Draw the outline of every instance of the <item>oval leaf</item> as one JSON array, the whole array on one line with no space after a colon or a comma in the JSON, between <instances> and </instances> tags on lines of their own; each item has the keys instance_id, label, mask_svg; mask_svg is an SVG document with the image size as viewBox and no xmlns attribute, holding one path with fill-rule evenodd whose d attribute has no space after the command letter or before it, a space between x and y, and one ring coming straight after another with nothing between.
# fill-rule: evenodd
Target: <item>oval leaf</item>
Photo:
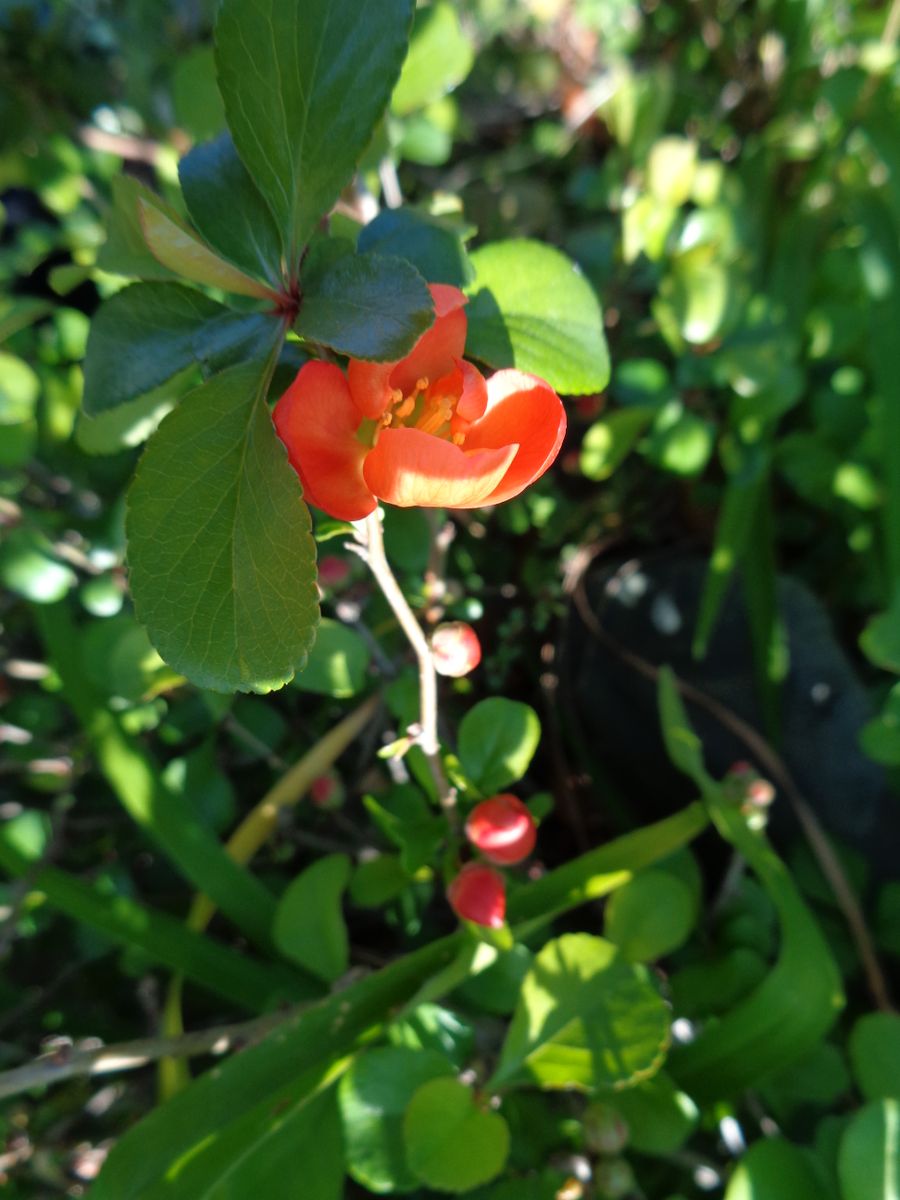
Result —
<instances>
[{"instance_id":1,"label":"oval leaf","mask_svg":"<svg viewBox=\"0 0 900 1200\"><path fill-rule=\"evenodd\" d=\"M459 733L459 756L464 772L486 796L518 780L525 774L540 740L541 726L536 713L528 705L500 697L483 700L467 712L461 723Z\"/></svg>"},{"instance_id":2,"label":"oval leaf","mask_svg":"<svg viewBox=\"0 0 900 1200\"><path fill-rule=\"evenodd\" d=\"M290 270L321 216L329 210L354 169L384 109L402 66L413 9L413 0L378 0L378 4L351 0L258 0L250 7L242 0L224 0L219 10L215 40L219 84L231 133L243 162L268 203L282 232Z\"/></svg>"},{"instance_id":3,"label":"oval leaf","mask_svg":"<svg viewBox=\"0 0 900 1200\"><path fill-rule=\"evenodd\" d=\"M358 359L395 361L409 352L434 319L433 303L427 285L415 268L401 258L368 254L342 256L333 266L304 284L302 302L294 328L302 337Z\"/></svg>"},{"instance_id":4,"label":"oval leaf","mask_svg":"<svg viewBox=\"0 0 900 1200\"><path fill-rule=\"evenodd\" d=\"M286 890L277 908L273 925L273 938L278 948L285 957L303 966L327 983L332 983L346 972L349 961L349 939L341 907L341 899L350 877L350 860L344 854L332 854L319 859L301 873Z\"/></svg>"},{"instance_id":5,"label":"oval leaf","mask_svg":"<svg viewBox=\"0 0 900 1200\"><path fill-rule=\"evenodd\" d=\"M569 934L547 943L537 956L523 983L520 997L491 1085L529 1080L544 1087L589 1090L599 1087L626 1087L651 1076L659 1067L669 1040L669 1011L644 969L625 963L612 943L584 934Z\"/></svg>"},{"instance_id":6,"label":"oval leaf","mask_svg":"<svg viewBox=\"0 0 900 1200\"><path fill-rule=\"evenodd\" d=\"M820 1200L826 1191L812 1164L811 1157L782 1138L771 1138L755 1143L740 1161L728 1185L725 1200L758 1200L763 1197L767 1200Z\"/></svg>"},{"instance_id":7,"label":"oval leaf","mask_svg":"<svg viewBox=\"0 0 900 1200\"><path fill-rule=\"evenodd\" d=\"M310 650L318 617L314 548L310 520L296 476L275 433L264 398L268 372L257 362L231 368L202 386L165 419L146 450L129 495L127 526L131 586L138 615L163 659L199 685L216 690L268 690L289 681Z\"/></svg>"},{"instance_id":8,"label":"oval leaf","mask_svg":"<svg viewBox=\"0 0 900 1200\"><path fill-rule=\"evenodd\" d=\"M454 1079L435 1079L419 1088L411 1101L404 1120L403 1128L408 1163L415 1175L432 1189L450 1192L465 1192L494 1178L503 1169L509 1150L509 1129L503 1118L495 1113L478 1108L469 1089Z\"/></svg>"},{"instance_id":9,"label":"oval leaf","mask_svg":"<svg viewBox=\"0 0 900 1200\"><path fill-rule=\"evenodd\" d=\"M490 244L470 255L476 278L469 290L467 354L497 368L515 367L544 379L558 391L568 394L585 394L601 391L608 383L610 370L601 309L594 291L569 258L556 249L525 239Z\"/></svg>"},{"instance_id":10,"label":"oval leaf","mask_svg":"<svg viewBox=\"0 0 900 1200\"><path fill-rule=\"evenodd\" d=\"M187 208L194 223L204 237L219 253L251 276L264 278L277 287L282 275L281 237L271 212L239 157L230 136L225 134L212 141L194 147L179 163L179 176Z\"/></svg>"},{"instance_id":11,"label":"oval leaf","mask_svg":"<svg viewBox=\"0 0 900 1200\"><path fill-rule=\"evenodd\" d=\"M260 298L272 298L271 289L254 280L215 254L185 226L154 204L144 199L138 199L138 210L141 226L146 242L154 256L166 267L182 277L208 286L217 287L230 292Z\"/></svg>"},{"instance_id":12,"label":"oval leaf","mask_svg":"<svg viewBox=\"0 0 900 1200\"><path fill-rule=\"evenodd\" d=\"M407 1165L403 1134L403 1116L416 1091L427 1081L454 1073L451 1065L441 1054L400 1046L377 1048L360 1057L341 1082L339 1096L344 1127L345 1149L349 1173L366 1188L377 1193L413 1191L419 1182Z\"/></svg>"},{"instance_id":13,"label":"oval leaf","mask_svg":"<svg viewBox=\"0 0 900 1200\"><path fill-rule=\"evenodd\" d=\"M83 409L91 417L148 394L189 367L226 361L249 344L255 352L275 335L277 325L263 313L236 312L192 289L173 283L138 283L115 294L102 306L93 320L85 356Z\"/></svg>"}]
</instances>

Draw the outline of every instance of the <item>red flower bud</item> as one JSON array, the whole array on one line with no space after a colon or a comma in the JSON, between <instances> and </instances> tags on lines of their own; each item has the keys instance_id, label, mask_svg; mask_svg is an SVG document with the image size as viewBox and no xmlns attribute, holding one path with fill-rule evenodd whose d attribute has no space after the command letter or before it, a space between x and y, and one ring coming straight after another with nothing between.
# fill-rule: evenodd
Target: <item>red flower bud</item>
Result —
<instances>
[{"instance_id":1,"label":"red flower bud","mask_svg":"<svg viewBox=\"0 0 900 1200\"><path fill-rule=\"evenodd\" d=\"M520 862L533 851L536 840L536 827L530 811L518 798L511 794L500 794L478 804L468 817L465 829L469 841L490 861L506 865Z\"/></svg>"},{"instance_id":2,"label":"red flower bud","mask_svg":"<svg viewBox=\"0 0 900 1200\"><path fill-rule=\"evenodd\" d=\"M477 863L465 865L448 887L447 898L455 913L462 919L492 928L500 928L504 925L506 907L505 882L501 874L490 867Z\"/></svg>"},{"instance_id":3,"label":"red flower bud","mask_svg":"<svg viewBox=\"0 0 900 1200\"><path fill-rule=\"evenodd\" d=\"M472 626L464 622L447 622L437 626L432 635L431 648L436 671L443 676L461 677L469 673L477 667L481 660L482 654L479 640Z\"/></svg>"},{"instance_id":4,"label":"red flower bud","mask_svg":"<svg viewBox=\"0 0 900 1200\"><path fill-rule=\"evenodd\" d=\"M324 587L331 587L338 586L346 580L350 573L350 565L343 559L335 555L326 555L319 560L318 567L318 577L320 584Z\"/></svg>"}]
</instances>

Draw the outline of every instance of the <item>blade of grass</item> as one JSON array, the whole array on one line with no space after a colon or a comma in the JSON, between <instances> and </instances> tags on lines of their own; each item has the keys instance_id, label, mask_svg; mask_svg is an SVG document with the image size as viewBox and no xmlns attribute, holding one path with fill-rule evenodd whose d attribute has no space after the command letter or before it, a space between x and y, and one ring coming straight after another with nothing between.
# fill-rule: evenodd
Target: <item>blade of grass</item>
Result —
<instances>
[{"instance_id":1,"label":"blade of grass","mask_svg":"<svg viewBox=\"0 0 900 1200\"><path fill-rule=\"evenodd\" d=\"M13 877L26 877L34 891L43 893L51 905L68 916L105 934L117 942L140 950L155 962L179 972L228 1001L251 1011L262 1012L282 999L301 1000L319 994L294 972L280 966L259 963L186 928L180 921L130 899L86 883L58 868L36 865L21 854L4 836L4 827L0 825L0 866Z\"/></svg>"},{"instance_id":2,"label":"blade of grass","mask_svg":"<svg viewBox=\"0 0 900 1200\"><path fill-rule=\"evenodd\" d=\"M50 658L61 679L64 693L88 737L98 767L127 812L195 888L210 896L235 925L260 948L271 950L270 930L277 902L270 892L251 874L229 856L215 837L161 781L159 769L149 756L125 731L85 679L79 656L80 639L64 601L53 605L34 605L35 621Z\"/></svg>"}]
</instances>

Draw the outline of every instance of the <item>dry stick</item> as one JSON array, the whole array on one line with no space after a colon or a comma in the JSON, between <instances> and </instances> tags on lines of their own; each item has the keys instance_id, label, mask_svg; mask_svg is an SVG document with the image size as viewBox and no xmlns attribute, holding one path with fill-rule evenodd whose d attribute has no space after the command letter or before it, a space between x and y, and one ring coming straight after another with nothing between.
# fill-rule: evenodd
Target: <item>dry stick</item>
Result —
<instances>
[{"instance_id":1,"label":"dry stick","mask_svg":"<svg viewBox=\"0 0 900 1200\"><path fill-rule=\"evenodd\" d=\"M447 780L441 759L438 732L438 710L437 677L432 654L426 635L409 605L400 586L387 561L384 544L381 516L377 509L356 526L360 546L350 546L367 564L413 649L418 663L420 699L420 731L416 740L425 756L441 805L451 822L456 822L456 795Z\"/></svg>"},{"instance_id":2,"label":"dry stick","mask_svg":"<svg viewBox=\"0 0 900 1200\"><path fill-rule=\"evenodd\" d=\"M759 733L729 708L694 686L676 678L676 687L686 700L706 711L744 743L769 776L785 793L792 805L809 844L834 894L855 943L866 977L869 989L877 1008L892 1013L895 1009L862 909L844 870L815 813L800 791L784 762ZM606 631L591 608L584 587L586 567L595 555L585 555L577 579L570 576L567 582L580 616L590 632L624 662L653 683L658 683L659 671L652 663L622 646Z\"/></svg>"},{"instance_id":3,"label":"dry stick","mask_svg":"<svg viewBox=\"0 0 900 1200\"><path fill-rule=\"evenodd\" d=\"M138 1039L89 1050L54 1053L22 1066L0 1074L0 1100L10 1097L40 1086L53 1084L72 1077L97 1075L135 1069L168 1056L182 1058L210 1054L221 1055L257 1041L295 1014L296 1008L267 1014L242 1023L226 1025L189 1033L182 1036Z\"/></svg>"}]
</instances>

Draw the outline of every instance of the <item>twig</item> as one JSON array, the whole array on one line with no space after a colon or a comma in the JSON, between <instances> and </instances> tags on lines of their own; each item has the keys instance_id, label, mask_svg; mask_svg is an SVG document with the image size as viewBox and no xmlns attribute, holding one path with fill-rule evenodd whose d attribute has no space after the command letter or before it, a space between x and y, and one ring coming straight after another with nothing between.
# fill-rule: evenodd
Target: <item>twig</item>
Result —
<instances>
[{"instance_id":1,"label":"twig","mask_svg":"<svg viewBox=\"0 0 900 1200\"><path fill-rule=\"evenodd\" d=\"M135 1069L165 1057L192 1057L207 1054L221 1055L257 1041L295 1014L296 1009L267 1014L242 1023L220 1026L175 1037L143 1038L93 1049L64 1053L56 1052L0 1074L0 1100L36 1088L79 1076L91 1076Z\"/></svg>"},{"instance_id":2,"label":"twig","mask_svg":"<svg viewBox=\"0 0 900 1200\"><path fill-rule=\"evenodd\" d=\"M420 718L417 742L424 754L437 791L439 802L451 821L455 820L456 794L447 781L440 755L440 744L438 734L438 711L437 676L431 651L426 635L411 609L398 582L386 560L381 517L378 509L356 525L357 538L360 544L351 548L366 562L415 653L419 668Z\"/></svg>"}]
</instances>

